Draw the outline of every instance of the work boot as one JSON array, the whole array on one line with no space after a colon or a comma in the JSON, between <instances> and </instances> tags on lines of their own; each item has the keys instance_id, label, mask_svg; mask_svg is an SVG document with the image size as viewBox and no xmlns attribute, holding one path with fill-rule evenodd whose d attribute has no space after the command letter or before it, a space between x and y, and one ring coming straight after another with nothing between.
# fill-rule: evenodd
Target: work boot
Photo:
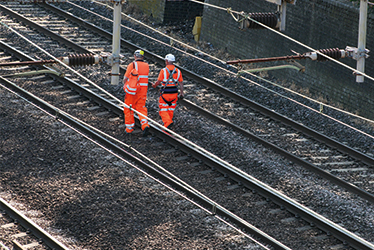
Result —
<instances>
[{"instance_id":1,"label":"work boot","mask_svg":"<svg viewBox=\"0 0 374 250\"><path fill-rule=\"evenodd\" d=\"M126 128L125 132L126 130L126 134L131 134L134 130L135 129L130 129Z\"/></svg>"},{"instance_id":2,"label":"work boot","mask_svg":"<svg viewBox=\"0 0 374 250\"><path fill-rule=\"evenodd\" d=\"M172 128L174 123L172 123L168 125L167 128L170 129Z\"/></svg>"},{"instance_id":3,"label":"work boot","mask_svg":"<svg viewBox=\"0 0 374 250\"><path fill-rule=\"evenodd\" d=\"M143 137L147 137L150 133L149 132L149 127L148 126L144 128L143 133Z\"/></svg>"}]
</instances>

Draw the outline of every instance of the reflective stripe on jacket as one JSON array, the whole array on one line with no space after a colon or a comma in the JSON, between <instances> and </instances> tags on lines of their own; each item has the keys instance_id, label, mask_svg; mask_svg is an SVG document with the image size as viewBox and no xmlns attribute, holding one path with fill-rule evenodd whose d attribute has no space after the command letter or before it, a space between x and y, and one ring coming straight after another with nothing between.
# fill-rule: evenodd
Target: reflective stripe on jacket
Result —
<instances>
[{"instance_id":1,"label":"reflective stripe on jacket","mask_svg":"<svg viewBox=\"0 0 374 250\"><path fill-rule=\"evenodd\" d=\"M174 65L174 69L171 71L166 67L162 69L163 73L162 87L163 86L168 87L172 87L177 86L178 82L179 78L180 80L181 73L179 69L177 69ZM170 74L174 71L173 76L169 78ZM174 75L177 74L177 76L175 79Z\"/></svg>"}]
</instances>

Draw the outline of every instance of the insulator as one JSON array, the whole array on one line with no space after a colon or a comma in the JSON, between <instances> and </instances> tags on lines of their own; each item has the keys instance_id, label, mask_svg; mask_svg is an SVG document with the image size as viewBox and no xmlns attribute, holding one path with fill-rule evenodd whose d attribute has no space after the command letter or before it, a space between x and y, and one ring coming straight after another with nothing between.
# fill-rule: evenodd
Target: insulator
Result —
<instances>
[{"instance_id":1,"label":"insulator","mask_svg":"<svg viewBox=\"0 0 374 250\"><path fill-rule=\"evenodd\" d=\"M319 54L321 53L323 54L330 57L334 59L338 59L347 57L346 52L343 50L336 48L332 48L334 49L324 49L318 50L319 53L315 52L317 51L311 52L308 52L303 55L313 60L323 61L327 61L329 59L324 56Z\"/></svg>"},{"instance_id":2,"label":"insulator","mask_svg":"<svg viewBox=\"0 0 374 250\"><path fill-rule=\"evenodd\" d=\"M68 65L71 66L85 66L92 65L98 63L99 63L100 60L98 56L90 54L76 54L65 57L63 57L63 62Z\"/></svg>"},{"instance_id":3,"label":"insulator","mask_svg":"<svg viewBox=\"0 0 374 250\"><path fill-rule=\"evenodd\" d=\"M267 26L271 28L276 28L278 24L278 14L276 13L250 13L249 16L250 18ZM241 28L260 29L264 28L264 27L248 19L244 19L243 23Z\"/></svg>"},{"instance_id":4,"label":"insulator","mask_svg":"<svg viewBox=\"0 0 374 250\"><path fill-rule=\"evenodd\" d=\"M331 48L329 49L325 49L317 50L321 53L330 57L334 59L338 59L342 58L342 54L340 49L338 48ZM317 54L317 61L326 61L329 59L319 54Z\"/></svg>"}]
</instances>

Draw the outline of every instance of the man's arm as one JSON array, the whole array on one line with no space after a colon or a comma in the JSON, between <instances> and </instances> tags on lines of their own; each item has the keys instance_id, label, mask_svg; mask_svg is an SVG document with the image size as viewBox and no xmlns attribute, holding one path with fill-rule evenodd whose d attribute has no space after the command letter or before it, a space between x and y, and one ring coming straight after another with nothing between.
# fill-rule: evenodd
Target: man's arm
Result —
<instances>
[{"instance_id":1,"label":"man's arm","mask_svg":"<svg viewBox=\"0 0 374 250\"><path fill-rule=\"evenodd\" d=\"M179 83L180 89L180 93L179 98L182 99L184 98L184 91L183 93L184 89L183 81L182 81L180 82Z\"/></svg>"},{"instance_id":2,"label":"man's arm","mask_svg":"<svg viewBox=\"0 0 374 250\"><path fill-rule=\"evenodd\" d=\"M158 80L154 83L152 83L152 87L155 88L163 81Z\"/></svg>"},{"instance_id":3,"label":"man's arm","mask_svg":"<svg viewBox=\"0 0 374 250\"><path fill-rule=\"evenodd\" d=\"M129 79L130 78L126 76L129 76L131 71L133 68L133 63L130 63L127 67L126 71L124 75L123 83L125 84Z\"/></svg>"}]
</instances>

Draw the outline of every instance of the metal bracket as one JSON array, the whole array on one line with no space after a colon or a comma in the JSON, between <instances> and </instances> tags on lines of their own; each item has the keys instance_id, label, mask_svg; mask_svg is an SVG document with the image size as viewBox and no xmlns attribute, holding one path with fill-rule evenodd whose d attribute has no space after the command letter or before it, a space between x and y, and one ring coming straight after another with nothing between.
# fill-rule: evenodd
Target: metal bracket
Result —
<instances>
[{"instance_id":1,"label":"metal bracket","mask_svg":"<svg viewBox=\"0 0 374 250\"><path fill-rule=\"evenodd\" d=\"M268 2L273 3L278 5L282 5L283 1L284 2L292 4L295 4L296 2L296 0L265 0Z\"/></svg>"},{"instance_id":2,"label":"metal bracket","mask_svg":"<svg viewBox=\"0 0 374 250\"><path fill-rule=\"evenodd\" d=\"M347 57L349 57L355 60L358 60L362 58L366 58L365 59L369 57L368 52L369 54L370 50L366 49L363 51L355 47L346 46L345 50L346 56Z\"/></svg>"},{"instance_id":3,"label":"metal bracket","mask_svg":"<svg viewBox=\"0 0 374 250\"><path fill-rule=\"evenodd\" d=\"M120 4L118 3L122 4L126 2L126 0L111 0L109 1L115 4Z\"/></svg>"},{"instance_id":4,"label":"metal bracket","mask_svg":"<svg viewBox=\"0 0 374 250\"><path fill-rule=\"evenodd\" d=\"M100 55L100 62L103 62L109 65L109 66L113 66L116 63L121 63L121 59L125 58L124 57L124 56L120 54L119 56L115 57L111 53L107 52L102 52Z\"/></svg>"},{"instance_id":5,"label":"metal bracket","mask_svg":"<svg viewBox=\"0 0 374 250\"><path fill-rule=\"evenodd\" d=\"M212 212L211 210L213 216L216 215L216 208L217 208L216 204L213 204L212 208Z\"/></svg>"}]
</instances>

